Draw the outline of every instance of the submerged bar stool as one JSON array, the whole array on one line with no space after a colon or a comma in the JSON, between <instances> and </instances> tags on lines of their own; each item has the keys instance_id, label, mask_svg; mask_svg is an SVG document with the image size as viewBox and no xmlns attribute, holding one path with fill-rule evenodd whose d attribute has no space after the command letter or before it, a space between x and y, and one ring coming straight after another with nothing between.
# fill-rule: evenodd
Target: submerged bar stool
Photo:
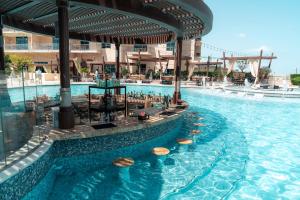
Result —
<instances>
[{"instance_id":1,"label":"submerged bar stool","mask_svg":"<svg viewBox=\"0 0 300 200\"><path fill-rule=\"evenodd\" d=\"M155 164L163 165L164 161L165 161L167 156L170 152L170 150L166 148L162 147L156 147L152 149L153 156L154 154L156 157L154 165Z\"/></svg>"},{"instance_id":2,"label":"submerged bar stool","mask_svg":"<svg viewBox=\"0 0 300 200\"><path fill-rule=\"evenodd\" d=\"M127 181L131 180L130 179L130 175L129 171L130 167L134 164L134 160L131 158L121 158L123 157L119 158L113 161L113 165L117 167L118 169L119 178L122 180Z\"/></svg>"},{"instance_id":3,"label":"submerged bar stool","mask_svg":"<svg viewBox=\"0 0 300 200\"><path fill-rule=\"evenodd\" d=\"M191 133L193 141L194 141L196 136L202 133L200 130L192 130Z\"/></svg>"},{"instance_id":4,"label":"submerged bar stool","mask_svg":"<svg viewBox=\"0 0 300 200\"><path fill-rule=\"evenodd\" d=\"M183 152L188 150L189 144L190 146L193 142L193 140L185 138L180 138L182 139L177 139L177 143L179 144L179 152Z\"/></svg>"},{"instance_id":5,"label":"submerged bar stool","mask_svg":"<svg viewBox=\"0 0 300 200\"><path fill-rule=\"evenodd\" d=\"M207 126L205 124L201 123L194 123L194 126L202 127Z\"/></svg>"}]
</instances>

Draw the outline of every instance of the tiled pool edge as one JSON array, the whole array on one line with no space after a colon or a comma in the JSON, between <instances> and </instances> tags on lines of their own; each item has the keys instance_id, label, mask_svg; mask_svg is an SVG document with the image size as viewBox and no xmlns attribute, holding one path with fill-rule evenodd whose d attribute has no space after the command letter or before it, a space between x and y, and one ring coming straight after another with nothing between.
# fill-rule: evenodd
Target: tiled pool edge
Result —
<instances>
[{"instance_id":1,"label":"tiled pool edge","mask_svg":"<svg viewBox=\"0 0 300 200\"><path fill-rule=\"evenodd\" d=\"M83 138L79 138L64 140L47 140L45 143L29 156L0 173L0 200L15 199L20 199L34 188L34 187L47 173L53 164L55 158L67 156L87 154L95 152L101 152L108 151L144 142L163 135L174 128L174 124L176 124L183 118L181 113L166 119L152 125L141 126L140 128L128 131L121 131L113 135L108 135Z\"/></svg>"},{"instance_id":2,"label":"tiled pool edge","mask_svg":"<svg viewBox=\"0 0 300 200\"><path fill-rule=\"evenodd\" d=\"M15 199L21 199L24 195L24 191L28 192L45 176L47 172L50 168L52 164L51 159L52 161L52 151L51 153L53 141L49 140L43 143L38 149L28 156L7 169L0 173L0 200ZM41 173L33 173L37 171ZM27 187L26 191L23 187ZM30 177L30 180L27 178Z\"/></svg>"}]
</instances>

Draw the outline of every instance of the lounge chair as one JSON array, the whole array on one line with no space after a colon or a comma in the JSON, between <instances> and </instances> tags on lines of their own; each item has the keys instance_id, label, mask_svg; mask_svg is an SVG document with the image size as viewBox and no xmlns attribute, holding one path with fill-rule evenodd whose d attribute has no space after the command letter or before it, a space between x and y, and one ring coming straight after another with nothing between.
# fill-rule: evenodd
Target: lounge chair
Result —
<instances>
[{"instance_id":1,"label":"lounge chair","mask_svg":"<svg viewBox=\"0 0 300 200\"><path fill-rule=\"evenodd\" d=\"M150 114L145 113L147 112L142 111L138 113L138 120L148 120L150 116L148 115Z\"/></svg>"},{"instance_id":2,"label":"lounge chair","mask_svg":"<svg viewBox=\"0 0 300 200\"><path fill-rule=\"evenodd\" d=\"M150 84L152 81L148 79L144 79L146 80L142 80L142 83L146 84Z\"/></svg>"}]
</instances>

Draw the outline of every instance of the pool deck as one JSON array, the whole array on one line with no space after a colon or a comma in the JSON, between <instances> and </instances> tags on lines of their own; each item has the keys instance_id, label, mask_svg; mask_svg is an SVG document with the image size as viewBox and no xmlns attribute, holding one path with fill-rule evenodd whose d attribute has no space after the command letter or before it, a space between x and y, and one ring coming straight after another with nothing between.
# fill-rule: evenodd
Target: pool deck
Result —
<instances>
[{"instance_id":1,"label":"pool deck","mask_svg":"<svg viewBox=\"0 0 300 200\"><path fill-rule=\"evenodd\" d=\"M138 121L138 120L134 118L132 120L129 116L126 120L117 121L114 123L118 126L112 128L108 128L97 130L92 127L93 126L87 125L79 125L75 126L75 128L70 130L52 129L49 132L49 139L56 141L57 140L61 140L78 139L95 137L111 135L122 133L125 133L131 131L143 129L146 129L154 125L156 125L167 122L179 117L181 113L185 112L187 110L185 109L181 110L176 110L176 114L169 116L164 116L160 115L152 116L147 120L143 121ZM95 126L95 123L91 124Z\"/></svg>"}]
</instances>

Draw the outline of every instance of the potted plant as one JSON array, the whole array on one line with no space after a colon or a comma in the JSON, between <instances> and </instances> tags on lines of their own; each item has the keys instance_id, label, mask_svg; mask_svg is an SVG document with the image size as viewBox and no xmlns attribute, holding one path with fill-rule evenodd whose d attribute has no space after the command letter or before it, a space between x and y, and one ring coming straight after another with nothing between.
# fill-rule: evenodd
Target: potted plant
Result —
<instances>
[{"instance_id":1,"label":"potted plant","mask_svg":"<svg viewBox=\"0 0 300 200\"><path fill-rule=\"evenodd\" d=\"M129 72L127 68L125 67L124 66L121 70L121 72L123 79L126 79Z\"/></svg>"}]
</instances>

